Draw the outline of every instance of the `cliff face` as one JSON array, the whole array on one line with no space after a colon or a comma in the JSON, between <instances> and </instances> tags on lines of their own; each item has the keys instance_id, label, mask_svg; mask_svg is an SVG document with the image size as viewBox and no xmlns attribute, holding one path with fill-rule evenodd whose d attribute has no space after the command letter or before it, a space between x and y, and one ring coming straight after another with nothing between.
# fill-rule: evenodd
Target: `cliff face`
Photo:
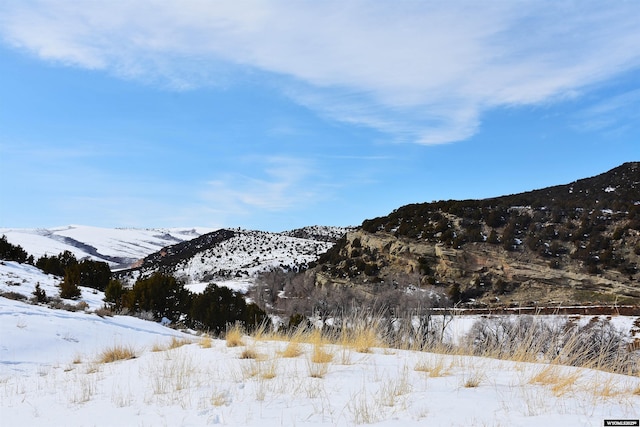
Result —
<instances>
[{"instance_id":1,"label":"cliff face","mask_svg":"<svg viewBox=\"0 0 640 427\"><path fill-rule=\"evenodd\" d=\"M321 258L312 271L318 286L348 287L373 297L388 296L388 290L398 290L406 294L420 290L438 296L437 301L473 305L517 305L533 303L640 303L640 168L638 163L628 163L604 174L565 185L494 199L438 202L404 206L385 217L365 221L360 228L349 233Z\"/></svg>"},{"instance_id":2,"label":"cliff face","mask_svg":"<svg viewBox=\"0 0 640 427\"><path fill-rule=\"evenodd\" d=\"M567 304L602 303L640 304L640 276L615 269L600 269L596 274L590 274L583 261L573 258L570 252L550 260L525 247L508 251L498 244L482 242L472 242L455 249L441 243L421 242L384 233L374 233L358 230L347 234L332 263L328 263L315 267L317 285L338 287L347 286L366 292L375 286L391 289L422 289L441 294L451 300L477 306L492 305L513 305L559 303ZM623 244L636 248L640 243L640 232L631 229ZM628 264L639 265L639 256L632 251L627 251ZM616 247L620 253L623 245L620 241Z\"/></svg>"}]
</instances>

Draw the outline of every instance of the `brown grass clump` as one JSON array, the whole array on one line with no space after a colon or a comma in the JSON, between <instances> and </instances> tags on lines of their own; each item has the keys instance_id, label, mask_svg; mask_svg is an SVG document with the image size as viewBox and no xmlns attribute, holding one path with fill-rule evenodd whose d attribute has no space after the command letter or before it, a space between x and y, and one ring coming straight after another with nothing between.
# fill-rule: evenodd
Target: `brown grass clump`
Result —
<instances>
[{"instance_id":1,"label":"brown grass clump","mask_svg":"<svg viewBox=\"0 0 640 427\"><path fill-rule=\"evenodd\" d=\"M354 334L352 340L350 344L356 352L361 353L370 353L372 348L382 346L378 339L376 331L374 328L369 328L363 327L357 329Z\"/></svg>"},{"instance_id":2,"label":"brown grass clump","mask_svg":"<svg viewBox=\"0 0 640 427\"><path fill-rule=\"evenodd\" d=\"M167 350L165 349L167 348L159 343L154 343L150 350L153 352L159 352Z\"/></svg>"},{"instance_id":3,"label":"brown grass clump","mask_svg":"<svg viewBox=\"0 0 640 427\"><path fill-rule=\"evenodd\" d=\"M191 344L191 341L185 338L179 339L175 337L172 337L171 341L168 346L168 349L173 349L178 348L184 345Z\"/></svg>"},{"instance_id":4,"label":"brown grass clump","mask_svg":"<svg viewBox=\"0 0 640 427\"><path fill-rule=\"evenodd\" d=\"M441 377L449 375L449 368L445 366L444 357L439 357L435 360L423 360L417 363L413 370L423 372L428 372L430 377Z\"/></svg>"},{"instance_id":5,"label":"brown grass clump","mask_svg":"<svg viewBox=\"0 0 640 427\"><path fill-rule=\"evenodd\" d=\"M485 377L483 373L478 371L473 371L469 373L470 374L464 376L463 382L463 386L466 388L474 388L479 387L480 384L484 381Z\"/></svg>"},{"instance_id":6,"label":"brown grass clump","mask_svg":"<svg viewBox=\"0 0 640 427\"><path fill-rule=\"evenodd\" d=\"M264 358L265 357L252 347L251 347L244 349L240 355L240 359L250 359L259 360Z\"/></svg>"},{"instance_id":7,"label":"brown grass clump","mask_svg":"<svg viewBox=\"0 0 640 427\"><path fill-rule=\"evenodd\" d=\"M312 360L308 360L307 363L308 368L309 376L313 378L323 378L328 372L329 367L329 363L321 363L313 362Z\"/></svg>"},{"instance_id":8,"label":"brown grass clump","mask_svg":"<svg viewBox=\"0 0 640 427\"><path fill-rule=\"evenodd\" d=\"M199 345L200 343L201 348L211 348L212 346L212 339L210 336L206 335L204 335L201 339Z\"/></svg>"},{"instance_id":9,"label":"brown grass clump","mask_svg":"<svg viewBox=\"0 0 640 427\"><path fill-rule=\"evenodd\" d=\"M238 324L236 324L227 329L225 338L227 347L236 347L244 345L243 339L244 331L242 327Z\"/></svg>"},{"instance_id":10,"label":"brown grass clump","mask_svg":"<svg viewBox=\"0 0 640 427\"><path fill-rule=\"evenodd\" d=\"M547 365L532 377L529 381L530 384L538 384L550 386L552 391L555 396L561 396L572 390L574 385L581 375L578 371L568 372L562 372L556 365Z\"/></svg>"},{"instance_id":11,"label":"brown grass clump","mask_svg":"<svg viewBox=\"0 0 640 427\"><path fill-rule=\"evenodd\" d=\"M125 360L134 359L136 355L135 351L131 347L120 345L115 345L111 347L106 349L101 352L98 358L98 363L109 363L121 360Z\"/></svg>"},{"instance_id":12,"label":"brown grass clump","mask_svg":"<svg viewBox=\"0 0 640 427\"><path fill-rule=\"evenodd\" d=\"M295 341L290 341L287 345L285 349L280 353L281 357L286 358L294 358L299 356L302 354L302 350L299 342Z\"/></svg>"},{"instance_id":13,"label":"brown grass clump","mask_svg":"<svg viewBox=\"0 0 640 427\"><path fill-rule=\"evenodd\" d=\"M314 363L330 363L333 359L333 354L325 351L324 346L320 344L316 344L318 345L314 345L310 360Z\"/></svg>"}]
</instances>

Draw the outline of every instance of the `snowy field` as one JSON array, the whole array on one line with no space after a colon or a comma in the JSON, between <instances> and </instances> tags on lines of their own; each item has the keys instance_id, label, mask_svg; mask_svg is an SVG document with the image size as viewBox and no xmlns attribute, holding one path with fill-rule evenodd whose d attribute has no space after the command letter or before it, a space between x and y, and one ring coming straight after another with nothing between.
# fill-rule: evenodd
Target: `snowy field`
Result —
<instances>
[{"instance_id":1,"label":"snowy field","mask_svg":"<svg viewBox=\"0 0 640 427\"><path fill-rule=\"evenodd\" d=\"M358 353L354 348L299 343L298 351L291 353L288 342L243 338L243 345L229 348L225 341L205 338L176 331L153 322L125 316L100 317L91 311L101 306L102 294L83 288L87 309L74 312L52 309L0 297L0 426L193 426L216 425L245 426L322 426L371 424L382 426L602 426L605 419L640 419L640 378L578 368L494 360L483 358L374 348L368 353ZM2 289L29 295L37 282L52 297L55 293L56 278L40 274L29 266L5 262L0 269ZM131 350L134 357L108 363L100 359L117 348ZM319 352L325 360L322 364L312 361Z\"/></svg>"}]
</instances>

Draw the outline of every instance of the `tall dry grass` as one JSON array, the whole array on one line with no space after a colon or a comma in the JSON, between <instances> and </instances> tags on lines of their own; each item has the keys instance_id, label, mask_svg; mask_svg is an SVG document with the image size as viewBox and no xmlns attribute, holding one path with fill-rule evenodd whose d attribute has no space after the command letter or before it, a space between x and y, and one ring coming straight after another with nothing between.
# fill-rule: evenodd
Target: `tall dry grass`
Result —
<instances>
[{"instance_id":1,"label":"tall dry grass","mask_svg":"<svg viewBox=\"0 0 640 427\"><path fill-rule=\"evenodd\" d=\"M280 339L288 342L287 348L282 352L283 357L297 357L302 353L301 344L312 344L312 358L318 359L331 346L337 346L329 353L336 354L347 349L362 353L377 351L387 351L391 348L452 355L469 355L521 362L539 362L582 367L635 376L640 376L640 351L630 351L623 333L617 330L607 320L594 318L590 323L581 326L563 316L552 319L534 315L510 316L501 316L480 319L471 328L468 333L454 344L448 335L448 326L453 316L411 316L392 318L365 313L355 316L330 316L333 321L320 327L303 323L292 331L271 333L270 339Z\"/></svg>"}]
</instances>

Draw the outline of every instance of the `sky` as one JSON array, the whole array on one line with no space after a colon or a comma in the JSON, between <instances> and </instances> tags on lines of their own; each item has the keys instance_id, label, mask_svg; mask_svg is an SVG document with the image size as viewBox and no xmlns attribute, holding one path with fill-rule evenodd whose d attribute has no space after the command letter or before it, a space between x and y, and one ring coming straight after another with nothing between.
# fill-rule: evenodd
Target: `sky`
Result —
<instances>
[{"instance_id":1,"label":"sky","mask_svg":"<svg viewBox=\"0 0 640 427\"><path fill-rule=\"evenodd\" d=\"M360 225L364 219L382 216L405 204L451 199L482 199L561 184L602 173L623 163L640 160L640 2L496 1L267 1L137 0L108 2L53 0L7 0L0 2L0 227L39 228L78 224L106 227L229 227L281 231L309 225Z\"/></svg>"}]
</instances>

